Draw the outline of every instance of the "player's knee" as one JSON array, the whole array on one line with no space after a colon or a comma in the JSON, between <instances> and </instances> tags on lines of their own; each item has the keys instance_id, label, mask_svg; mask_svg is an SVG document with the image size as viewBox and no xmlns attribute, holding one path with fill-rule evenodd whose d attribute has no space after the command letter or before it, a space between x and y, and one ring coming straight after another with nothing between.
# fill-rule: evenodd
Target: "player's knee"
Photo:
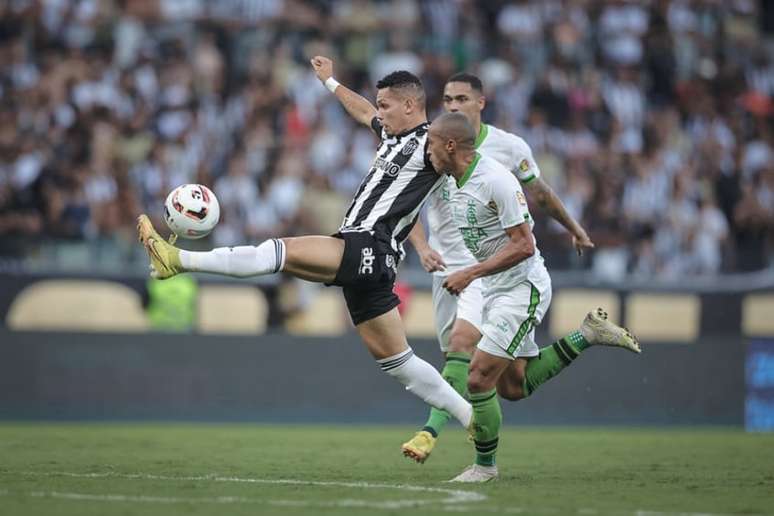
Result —
<instances>
[{"instance_id":1,"label":"player's knee","mask_svg":"<svg viewBox=\"0 0 774 516\"><path fill-rule=\"evenodd\" d=\"M472 394L476 393L485 392L486 390L484 386L485 382L483 380L479 375L475 375L471 374L468 379L467 388L468 388L468 392Z\"/></svg>"},{"instance_id":2,"label":"player's knee","mask_svg":"<svg viewBox=\"0 0 774 516\"><path fill-rule=\"evenodd\" d=\"M494 384L493 379L487 376L483 370L473 368L470 372L467 385L469 393L478 393L485 392L494 388Z\"/></svg>"},{"instance_id":3,"label":"player's knee","mask_svg":"<svg viewBox=\"0 0 774 516\"><path fill-rule=\"evenodd\" d=\"M462 352L470 354L474 352L477 342L473 339L463 332L452 332L449 338L448 352Z\"/></svg>"}]
</instances>

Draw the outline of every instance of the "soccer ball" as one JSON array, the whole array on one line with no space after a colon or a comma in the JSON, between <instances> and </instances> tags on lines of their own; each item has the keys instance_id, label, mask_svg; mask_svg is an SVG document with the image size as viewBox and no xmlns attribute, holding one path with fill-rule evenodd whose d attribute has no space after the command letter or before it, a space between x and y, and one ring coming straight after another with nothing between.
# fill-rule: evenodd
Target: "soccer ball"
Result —
<instances>
[{"instance_id":1,"label":"soccer ball","mask_svg":"<svg viewBox=\"0 0 774 516\"><path fill-rule=\"evenodd\" d=\"M179 237L190 239L197 239L205 237L212 231L219 221L220 213L219 203L212 191L203 185L195 184L184 184L174 189L166 198L164 209L164 219L171 230Z\"/></svg>"}]
</instances>

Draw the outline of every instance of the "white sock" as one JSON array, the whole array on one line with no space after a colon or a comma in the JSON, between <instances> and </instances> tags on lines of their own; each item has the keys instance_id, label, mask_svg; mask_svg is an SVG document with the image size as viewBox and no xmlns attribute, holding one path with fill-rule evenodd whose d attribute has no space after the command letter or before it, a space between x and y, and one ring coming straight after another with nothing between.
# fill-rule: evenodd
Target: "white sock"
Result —
<instances>
[{"instance_id":1,"label":"white sock","mask_svg":"<svg viewBox=\"0 0 774 516\"><path fill-rule=\"evenodd\" d=\"M458 394L433 366L415 355L410 347L405 351L384 359L377 360L383 371L392 376L405 385L407 389L435 408L445 410L454 416L467 429L472 419L472 405Z\"/></svg>"},{"instance_id":2,"label":"white sock","mask_svg":"<svg viewBox=\"0 0 774 516\"><path fill-rule=\"evenodd\" d=\"M217 248L207 252L196 252L181 250L180 255L181 264L187 271L206 272L238 277L246 277L276 273L284 268L285 258L285 243L279 239L269 239L257 246L245 246Z\"/></svg>"}]
</instances>

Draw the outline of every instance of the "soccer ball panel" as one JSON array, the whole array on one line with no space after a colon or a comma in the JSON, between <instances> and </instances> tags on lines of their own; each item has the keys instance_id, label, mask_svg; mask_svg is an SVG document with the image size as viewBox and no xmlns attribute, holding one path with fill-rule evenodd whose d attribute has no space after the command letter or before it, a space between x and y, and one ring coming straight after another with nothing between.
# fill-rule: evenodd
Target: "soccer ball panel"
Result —
<instances>
[{"instance_id":1,"label":"soccer ball panel","mask_svg":"<svg viewBox=\"0 0 774 516\"><path fill-rule=\"evenodd\" d=\"M185 184L174 189L167 197L164 208L164 218L168 226L180 238L197 239L205 237L212 231L219 221L220 212L218 200L212 191L205 186L197 184Z\"/></svg>"}]
</instances>

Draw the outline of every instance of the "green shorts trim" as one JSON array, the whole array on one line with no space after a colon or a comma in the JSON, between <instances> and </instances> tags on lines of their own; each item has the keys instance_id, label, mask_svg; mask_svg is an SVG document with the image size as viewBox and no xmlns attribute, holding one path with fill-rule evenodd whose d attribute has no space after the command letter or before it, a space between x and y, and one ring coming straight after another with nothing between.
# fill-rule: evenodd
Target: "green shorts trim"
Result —
<instances>
[{"instance_id":1,"label":"green shorts trim","mask_svg":"<svg viewBox=\"0 0 774 516\"><path fill-rule=\"evenodd\" d=\"M535 313L540 301L540 292L532 282L530 282L531 289L530 296L530 303L527 312L527 317L521 324L517 332L506 351L509 355L514 356L523 339L535 326Z\"/></svg>"}]
</instances>

